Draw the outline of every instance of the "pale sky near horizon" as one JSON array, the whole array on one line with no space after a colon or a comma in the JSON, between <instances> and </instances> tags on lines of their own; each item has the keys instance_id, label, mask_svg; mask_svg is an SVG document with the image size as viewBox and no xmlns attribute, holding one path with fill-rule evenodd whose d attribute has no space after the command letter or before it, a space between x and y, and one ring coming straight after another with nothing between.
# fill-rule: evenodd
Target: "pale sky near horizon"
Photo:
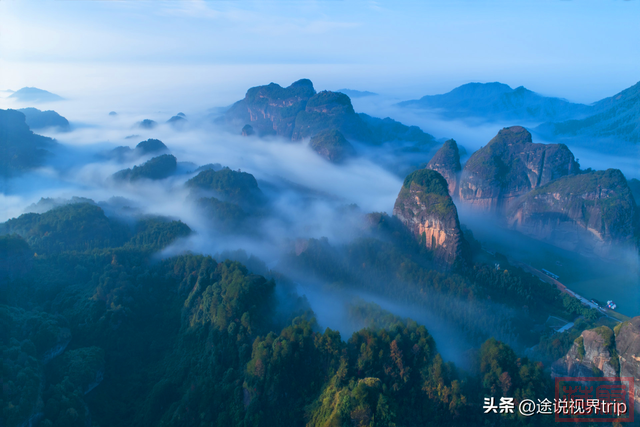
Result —
<instances>
[{"instance_id":1,"label":"pale sky near horizon","mask_svg":"<svg viewBox=\"0 0 640 427\"><path fill-rule=\"evenodd\" d=\"M427 94L444 93L463 83L500 81L516 87L521 85L540 93L589 103L613 94L640 81L640 1L474 0L392 2L380 1L165 1L0 1L0 90L36 86L68 97L111 92L134 98L171 89L193 97L216 90L222 103L237 99L249 87L274 81L285 86L302 77L311 78L318 89L348 88L373 91L401 98L416 98Z\"/></svg>"}]
</instances>

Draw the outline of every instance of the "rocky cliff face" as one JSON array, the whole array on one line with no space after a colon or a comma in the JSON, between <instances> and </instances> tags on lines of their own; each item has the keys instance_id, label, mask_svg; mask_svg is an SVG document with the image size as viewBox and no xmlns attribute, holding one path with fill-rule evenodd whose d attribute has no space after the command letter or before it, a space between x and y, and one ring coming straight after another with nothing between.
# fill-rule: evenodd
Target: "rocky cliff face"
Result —
<instances>
[{"instance_id":1,"label":"rocky cliff face","mask_svg":"<svg viewBox=\"0 0 640 427\"><path fill-rule=\"evenodd\" d=\"M260 136L269 135L277 135L290 139L293 133L296 117L298 113L305 110L308 100L316 94L311 81L307 79L300 79L284 89L278 84L273 83L263 86L253 87L248 90L244 99L237 102L227 111L222 120L228 124L243 126L249 123Z\"/></svg>"},{"instance_id":2,"label":"rocky cliff face","mask_svg":"<svg viewBox=\"0 0 640 427\"><path fill-rule=\"evenodd\" d=\"M457 210L448 192L446 180L438 172L428 169L421 169L407 176L395 203L393 213L411 232L419 242L434 252L436 259L451 264L467 257L467 245L460 228Z\"/></svg>"},{"instance_id":3,"label":"rocky cliff face","mask_svg":"<svg viewBox=\"0 0 640 427\"><path fill-rule=\"evenodd\" d=\"M574 377L591 377L595 376L616 377L634 377L634 396L636 408L639 408L640 400L640 315L615 327L613 331L605 326L583 331L582 335L576 339L567 355L555 362L552 367L552 376L557 377L567 376Z\"/></svg>"},{"instance_id":4,"label":"rocky cliff face","mask_svg":"<svg viewBox=\"0 0 640 427\"><path fill-rule=\"evenodd\" d=\"M374 136L359 115L355 113L349 97L343 93L326 91L316 93L311 81L307 79L302 79L285 88L274 83L249 89L244 99L235 103L225 114L221 121L234 125L242 126L250 123L259 136L272 135L277 135L288 139L299 140L313 136L325 130L338 130L347 138L367 142L374 141Z\"/></svg>"},{"instance_id":5,"label":"rocky cliff face","mask_svg":"<svg viewBox=\"0 0 640 427\"><path fill-rule=\"evenodd\" d=\"M575 341L573 345L565 357L555 362L552 368L552 376L558 376L585 377L602 376L613 377L618 376L619 362L615 347L614 332L609 328L604 325L598 328L590 330L585 330Z\"/></svg>"},{"instance_id":6,"label":"rocky cliff face","mask_svg":"<svg viewBox=\"0 0 640 427\"><path fill-rule=\"evenodd\" d=\"M627 181L637 205L640 205L640 180L634 178Z\"/></svg>"},{"instance_id":7,"label":"rocky cliff face","mask_svg":"<svg viewBox=\"0 0 640 427\"><path fill-rule=\"evenodd\" d=\"M461 169L459 149L455 140L451 139L446 141L429 162L426 168L429 169L434 170L441 174L447 181L449 194L453 197L457 197L458 183L459 176Z\"/></svg>"},{"instance_id":8,"label":"rocky cliff face","mask_svg":"<svg viewBox=\"0 0 640 427\"><path fill-rule=\"evenodd\" d=\"M566 176L533 190L513 203L507 211L507 222L512 228L540 240L545 240L555 245L574 251L606 257L613 255L612 248L636 248L640 227L637 207L624 175L618 169L610 169L605 171L589 172L577 175Z\"/></svg>"},{"instance_id":9,"label":"rocky cliff face","mask_svg":"<svg viewBox=\"0 0 640 427\"><path fill-rule=\"evenodd\" d=\"M237 102L215 121L238 130L247 125L251 126L259 136L275 135L296 141L312 137L323 131L338 130L346 139L372 145L377 145L387 142L410 142L421 146L434 143L434 138L415 126L406 126L389 118L381 119L355 112L349 96L340 92L322 91L317 94L311 81L307 79L302 79L285 88L274 83L249 89L244 99Z\"/></svg>"},{"instance_id":10,"label":"rocky cliff face","mask_svg":"<svg viewBox=\"0 0 640 427\"><path fill-rule=\"evenodd\" d=\"M462 202L490 212L502 212L516 198L557 178L578 173L579 166L570 150L564 144L541 144L532 142L531 134L523 127L513 126L502 130L484 147L474 153L465 165L460 182L459 197Z\"/></svg>"},{"instance_id":11,"label":"rocky cliff face","mask_svg":"<svg viewBox=\"0 0 640 427\"><path fill-rule=\"evenodd\" d=\"M617 327L616 340L616 345L620 366L620 377L633 377L635 386L634 394L636 408L640 409L640 315L622 324L619 329Z\"/></svg>"},{"instance_id":12,"label":"rocky cliff face","mask_svg":"<svg viewBox=\"0 0 640 427\"><path fill-rule=\"evenodd\" d=\"M346 138L363 142L368 143L374 142L375 139L373 134L359 115L355 113L350 99L347 95L337 92L323 91L310 98L306 105L305 109L298 114L295 120L295 128L292 137L295 140L300 140L317 134L322 131L334 129L340 131Z\"/></svg>"}]
</instances>

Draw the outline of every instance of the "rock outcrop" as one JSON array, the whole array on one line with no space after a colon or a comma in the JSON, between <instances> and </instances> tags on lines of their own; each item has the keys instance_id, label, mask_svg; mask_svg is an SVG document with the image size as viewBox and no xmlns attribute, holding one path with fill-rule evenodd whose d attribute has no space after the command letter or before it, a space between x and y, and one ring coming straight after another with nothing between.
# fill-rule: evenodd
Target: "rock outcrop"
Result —
<instances>
[{"instance_id":1,"label":"rock outcrop","mask_svg":"<svg viewBox=\"0 0 640 427\"><path fill-rule=\"evenodd\" d=\"M579 173L579 166L570 150L564 144L547 144L533 143L530 133L524 127L514 126L503 129L484 147L474 153L466 163L461 176L459 193L460 201L489 212L503 212L510 202L534 189L563 176Z\"/></svg>"},{"instance_id":2,"label":"rock outcrop","mask_svg":"<svg viewBox=\"0 0 640 427\"><path fill-rule=\"evenodd\" d=\"M346 138L367 143L371 143L375 141L374 135L359 115L355 113L354 109L348 96L338 92L322 91L309 99L304 110L297 115L295 122L295 128L291 138L294 140L300 140L315 135L324 130L331 129L338 129Z\"/></svg>"},{"instance_id":3,"label":"rock outcrop","mask_svg":"<svg viewBox=\"0 0 640 427\"><path fill-rule=\"evenodd\" d=\"M433 137L415 126L406 126L389 118L381 119L356 113L348 95L340 92L322 91L317 94L311 81L306 78L295 82L286 88L274 83L249 89L244 98L234 104L220 117L216 118L217 123L226 125L233 130L249 124L259 137L273 135L297 141L312 137L324 130L339 130L346 139L372 145L377 145L387 142L408 142L420 145L434 143Z\"/></svg>"},{"instance_id":4,"label":"rock outcrop","mask_svg":"<svg viewBox=\"0 0 640 427\"><path fill-rule=\"evenodd\" d=\"M636 408L640 409L640 315L626 322L615 328L616 332L615 336L616 342L616 348L618 355L620 367L620 377L633 377L635 386L634 395Z\"/></svg>"},{"instance_id":5,"label":"rock outcrop","mask_svg":"<svg viewBox=\"0 0 640 427\"><path fill-rule=\"evenodd\" d=\"M251 136L255 134L253 127L250 125L248 124L244 126L243 127L241 131L241 135L247 137L247 136Z\"/></svg>"},{"instance_id":6,"label":"rock outcrop","mask_svg":"<svg viewBox=\"0 0 640 427\"><path fill-rule=\"evenodd\" d=\"M453 197L457 197L458 183L459 176L461 171L460 156L457 144L455 140L451 139L446 141L429 162L426 167L428 169L434 170L441 174L447 181L449 194Z\"/></svg>"},{"instance_id":7,"label":"rock outcrop","mask_svg":"<svg viewBox=\"0 0 640 427\"><path fill-rule=\"evenodd\" d=\"M606 326L602 326L595 329L583 331L580 337L577 338L567 354L561 359L555 362L552 368L552 376L587 377L602 376L613 377L618 376L619 364L618 358L615 347L614 332Z\"/></svg>"},{"instance_id":8,"label":"rock outcrop","mask_svg":"<svg viewBox=\"0 0 640 427\"><path fill-rule=\"evenodd\" d=\"M327 130L319 133L311 138L310 143L310 148L327 160L334 163L339 163L354 155L355 151L353 147L346 139L341 132L334 130Z\"/></svg>"},{"instance_id":9,"label":"rock outcrop","mask_svg":"<svg viewBox=\"0 0 640 427\"><path fill-rule=\"evenodd\" d=\"M290 139L293 133L297 114L305 109L307 102L316 92L311 81L307 79L301 79L284 88L274 82L267 85L250 88L247 92L244 99L237 102L223 115L223 121L230 124L243 126L249 122L259 136L276 135Z\"/></svg>"},{"instance_id":10,"label":"rock outcrop","mask_svg":"<svg viewBox=\"0 0 640 427\"><path fill-rule=\"evenodd\" d=\"M506 218L509 226L525 234L540 240L545 240L555 245L569 250L606 257L613 255L612 248L636 247L640 229L638 210L630 189L623 174L617 168L604 171L596 171L563 177L533 190L516 200L508 209Z\"/></svg>"},{"instance_id":11,"label":"rock outcrop","mask_svg":"<svg viewBox=\"0 0 640 427\"><path fill-rule=\"evenodd\" d=\"M615 377L634 377L634 392L635 406L639 409L640 399L640 315L615 327L613 331L605 326L583 331L581 336L577 338L567 354L552 365L552 377L592 377L596 376Z\"/></svg>"},{"instance_id":12,"label":"rock outcrop","mask_svg":"<svg viewBox=\"0 0 640 427\"><path fill-rule=\"evenodd\" d=\"M468 255L468 247L460 227L457 210L448 192L447 180L435 170L423 169L414 172L407 176L395 203L393 213L410 231L420 243L434 252L435 258L449 264L466 259Z\"/></svg>"}]
</instances>

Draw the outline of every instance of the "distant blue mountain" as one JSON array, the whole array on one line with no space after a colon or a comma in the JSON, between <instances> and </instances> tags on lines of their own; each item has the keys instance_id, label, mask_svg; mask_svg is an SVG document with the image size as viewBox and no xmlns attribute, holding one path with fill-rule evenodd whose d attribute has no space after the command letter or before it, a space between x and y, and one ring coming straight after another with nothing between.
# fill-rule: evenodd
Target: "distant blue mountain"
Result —
<instances>
[{"instance_id":1,"label":"distant blue mountain","mask_svg":"<svg viewBox=\"0 0 640 427\"><path fill-rule=\"evenodd\" d=\"M31 107L17 110L25 114L26 122L31 129L56 128L57 130L65 132L70 130L70 125L67 119L56 112L51 110L43 111Z\"/></svg>"},{"instance_id":2,"label":"distant blue mountain","mask_svg":"<svg viewBox=\"0 0 640 427\"><path fill-rule=\"evenodd\" d=\"M582 119L570 120L552 123L545 123L537 127L536 131L548 137L579 137L612 138L619 139L634 143L640 143L640 81L633 86L613 96L594 103L592 109L594 114Z\"/></svg>"},{"instance_id":3,"label":"distant blue mountain","mask_svg":"<svg viewBox=\"0 0 640 427\"><path fill-rule=\"evenodd\" d=\"M46 102L51 102L63 100L63 98L59 96L48 91L32 87L24 87L13 93L9 97L17 100L23 102L37 103Z\"/></svg>"},{"instance_id":4,"label":"distant blue mountain","mask_svg":"<svg viewBox=\"0 0 640 427\"><path fill-rule=\"evenodd\" d=\"M30 129L25 120L25 116L22 112L15 110L0 110L0 177L8 177L17 175L24 171L41 166L47 157L51 154L48 150L55 147L57 143L53 139L35 134Z\"/></svg>"},{"instance_id":5,"label":"distant blue mountain","mask_svg":"<svg viewBox=\"0 0 640 427\"><path fill-rule=\"evenodd\" d=\"M423 109L434 110L445 118L454 119L475 117L489 121L502 120L549 121L565 120L571 118L585 117L592 112L592 107L582 104L572 103L563 99L543 96L529 90L521 86L515 89L505 84L496 82L492 83L471 83L460 86L445 94L426 96L419 99L402 102L396 105L405 108Z\"/></svg>"},{"instance_id":6,"label":"distant blue mountain","mask_svg":"<svg viewBox=\"0 0 640 427\"><path fill-rule=\"evenodd\" d=\"M371 96L375 96L379 94L367 91L361 91L349 89L344 88L346 89L340 89L335 92L338 92L343 93L351 98L357 98Z\"/></svg>"}]
</instances>

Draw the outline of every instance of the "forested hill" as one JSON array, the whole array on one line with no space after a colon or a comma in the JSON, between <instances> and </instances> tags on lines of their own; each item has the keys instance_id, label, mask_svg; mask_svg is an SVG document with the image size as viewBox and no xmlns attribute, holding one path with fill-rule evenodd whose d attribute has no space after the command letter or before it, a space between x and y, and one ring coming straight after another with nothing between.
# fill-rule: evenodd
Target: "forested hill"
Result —
<instances>
[{"instance_id":1,"label":"forested hill","mask_svg":"<svg viewBox=\"0 0 640 427\"><path fill-rule=\"evenodd\" d=\"M14 110L0 110L0 177L7 177L16 175L24 171L41 166L46 158L50 154L49 150L57 144L53 139L35 134L30 129L25 120L25 115L21 112Z\"/></svg>"},{"instance_id":2,"label":"forested hill","mask_svg":"<svg viewBox=\"0 0 640 427\"><path fill-rule=\"evenodd\" d=\"M467 373L444 361L429 331L414 321L381 315L379 308L368 304L352 311L361 319L377 318L378 322L345 338L332 329L320 330L305 300L298 297L290 281L279 274L276 281L252 273L239 263L198 255L184 255L159 261L154 253L188 231L184 224L158 219L140 220L133 229L115 225L95 204L83 203L63 206L42 214L29 214L5 223L0 240L0 250L23 254L10 264L0 264L0 348L3 354L1 411L4 426L13 427L35 419L42 426L212 426L297 426L356 425L365 426L424 425L473 425L486 421L479 408L484 397L504 388L505 374L510 378L507 392L517 396L551 395L550 383L540 365L518 357L509 347L492 339L483 344L476 357L477 371ZM506 425L515 420L513 415L492 415L493 425ZM53 235L57 243L52 247L47 238Z\"/></svg>"},{"instance_id":3,"label":"forested hill","mask_svg":"<svg viewBox=\"0 0 640 427\"><path fill-rule=\"evenodd\" d=\"M592 113L587 117L583 118L579 117L564 121L556 120L538 126L535 130L548 137L561 138L571 137L610 138L632 143L637 145L640 141L640 81L633 86L611 97L602 100L594 104Z\"/></svg>"},{"instance_id":4,"label":"forested hill","mask_svg":"<svg viewBox=\"0 0 640 427\"><path fill-rule=\"evenodd\" d=\"M337 425L464 425L482 421L478 409L482 395L500 387L499 376L507 371L511 379L510 391L522 395L546 395L551 389L539 366L517 356L507 346L491 340L482 347L478 361L483 367L476 376L468 376L442 360L426 328L411 321L396 322L384 329L365 329L355 333L346 343L335 330L319 331L310 314L285 321L277 315L276 283L249 273L242 265L229 261L220 263L203 256L181 256L151 266L141 252L112 249L90 254L70 254L35 261L33 272L4 285L0 317L3 326L0 344L5 355L3 375L5 390L1 403L6 426L17 426L34 415L47 425L62 426L106 425L135 426L181 425L186 426L216 425L295 426L307 423L312 426ZM495 416L494 421L507 423L511 416ZM19 297L29 309L14 306Z\"/></svg>"}]
</instances>

